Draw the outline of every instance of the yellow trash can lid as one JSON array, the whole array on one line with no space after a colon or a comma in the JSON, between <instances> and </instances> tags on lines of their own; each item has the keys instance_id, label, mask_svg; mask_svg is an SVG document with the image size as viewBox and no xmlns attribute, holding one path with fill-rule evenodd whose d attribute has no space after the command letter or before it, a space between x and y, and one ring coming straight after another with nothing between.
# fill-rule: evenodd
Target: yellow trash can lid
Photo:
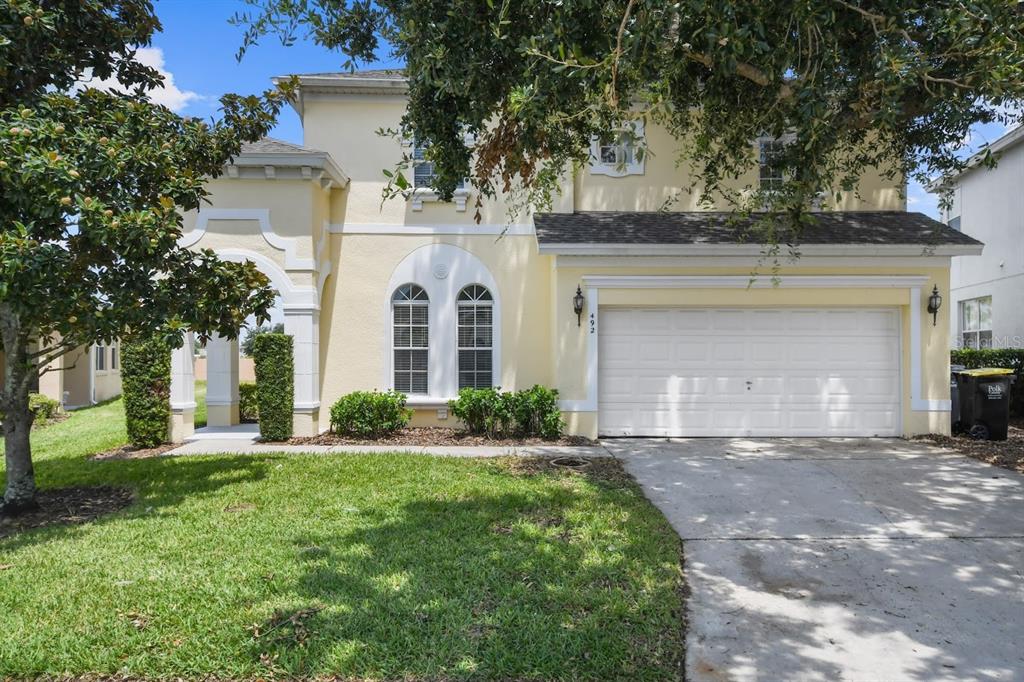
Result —
<instances>
[{"instance_id":1,"label":"yellow trash can lid","mask_svg":"<svg viewBox=\"0 0 1024 682\"><path fill-rule=\"evenodd\" d=\"M958 373L973 376L997 376L1014 374L1014 370L1005 368L997 368L990 367L986 368L982 368L962 370Z\"/></svg>"}]
</instances>

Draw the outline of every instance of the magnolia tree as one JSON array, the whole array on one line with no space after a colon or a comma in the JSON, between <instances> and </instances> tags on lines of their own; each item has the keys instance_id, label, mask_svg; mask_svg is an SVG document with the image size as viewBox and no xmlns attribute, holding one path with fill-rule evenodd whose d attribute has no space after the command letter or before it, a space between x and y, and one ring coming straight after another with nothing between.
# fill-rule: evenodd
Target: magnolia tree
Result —
<instances>
[{"instance_id":1,"label":"magnolia tree","mask_svg":"<svg viewBox=\"0 0 1024 682\"><path fill-rule=\"evenodd\" d=\"M6 462L6 487L1 512L14 513L34 505L35 485L29 441L32 418L27 405L30 381L51 361L75 346L128 337L159 335L180 346L184 330L234 337L249 315L264 319L275 298L266 278L250 263L223 263L210 251L194 252L178 247L183 211L197 209L206 195L203 183L219 174L244 141L256 140L268 132L286 95L275 90L258 97L225 96L216 123L184 118L146 101L140 90L160 83L160 75L132 61L132 45L146 44L158 25L148 2L125 0L86 0L70 3L0 2L0 225L0 338L6 359L0 394ZM86 89L73 95L63 94L86 69L101 77L115 76L136 93L109 93Z\"/></svg>"},{"instance_id":2,"label":"magnolia tree","mask_svg":"<svg viewBox=\"0 0 1024 682\"><path fill-rule=\"evenodd\" d=\"M243 48L272 33L290 42L299 32L353 60L372 60L387 43L409 75L409 104L398 134L429 141L438 191L447 197L468 176L484 198L511 191L529 204L546 206L565 171L587 163L591 139L607 137L633 119L646 118L665 126L680 142L680 162L692 166L693 187L705 205L730 205L739 210L762 208L785 212L799 223L807 206L853 189L866 169L880 168L890 179L925 178L964 167L957 152L972 125L989 122L1018 123L1024 92L1024 16L1021 3L1009 0L844 0L735 2L731 0L590 0L563 2L544 0L250 0L253 9L234 18L247 27ZM753 140L765 135L785 143L774 162L785 178L770 192L737 187L736 179L752 167ZM393 192L405 189L404 175L390 172ZM475 135L475 145L465 146L466 132ZM652 149L649 153L672 154L672 149Z\"/></svg>"}]
</instances>

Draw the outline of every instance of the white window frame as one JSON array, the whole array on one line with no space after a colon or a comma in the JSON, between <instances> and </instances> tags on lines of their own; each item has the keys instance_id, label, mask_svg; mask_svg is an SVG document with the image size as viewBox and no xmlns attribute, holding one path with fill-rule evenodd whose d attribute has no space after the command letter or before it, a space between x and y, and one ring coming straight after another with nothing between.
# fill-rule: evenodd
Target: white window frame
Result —
<instances>
[{"instance_id":1,"label":"white window frame","mask_svg":"<svg viewBox=\"0 0 1024 682\"><path fill-rule=\"evenodd\" d=\"M384 358L380 386L385 389L394 388L393 369L393 314L391 308L391 296L399 285L413 283L425 288L430 304L428 309L429 339L428 362L428 395L411 395L407 403L412 407L446 407L448 401L455 398L458 390L457 337L457 294L468 285L477 284L487 289L492 297L492 386L501 386L502 312L500 294L496 281L488 268L474 255L455 245L438 243L425 245L411 251L398 265L393 272L384 296L386 328L382 353Z\"/></svg>"},{"instance_id":2,"label":"white window frame","mask_svg":"<svg viewBox=\"0 0 1024 682\"><path fill-rule=\"evenodd\" d=\"M645 171L646 151L642 145L638 145L623 139L623 135L630 134L637 141L645 142L645 127L643 121L634 121L613 132L617 140L611 144L602 144L600 138L595 136L591 141L590 156L590 174L595 175L601 175L618 178L634 175L643 175ZM616 158L614 162L604 161L602 152L604 148L614 149Z\"/></svg>"},{"instance_id":3,"label":"white window frame","mask_svg":"<svg viewBox=\"0 0 1024 682\"><path fill-rule=\"evenodd\" d=\"M431 374L430 352L431 340L430 311L430 300L429 295L425 288L411 282L398 286L391 295L391 327L392 387L398 390L397 381L398 370L395 366L395 358L398 352L424 351L427 358L424 373L424 390L414 392L412 376L421 372L412 369L411 359L409 370L400 370L404 374L409 374L409 389L400 391L408 395L429 395ZM410 332L410 345L398 346L395 342L395 331L396 327L408 327ZM412 345L412 334L413 328L426 327L426 346ZM394 320L396 309L400 306L410 308L410 322L406 324L396 324ZM412 321L412 310L418 308L426 308L426 322L422 324ZM407 287L412 287L411 292L418 290L423 292L424 298L399 298L400 292Z\"/></svg>"},{"instance_id":4,"label":"white window frame","mask_svg":"<svg viewBox=\"0 0 1024 682\"><path fill-rule=\"evenodd\" d=\"M107 372L106 353L104 344L94 344L93 370L97 374L104 374Z\"/></svg>"},{"instance_id":5,"label":"white window frame","mask_svg":"<svg viewBox=\"0 0 1024 682\"><path fill-rule=\"evenodd\" d=\"M457 295L456 306L456 357L457 389L467 388L490 388L495 387L494 378L494 302L493 295L488 288L480 284L471 284L462 288ZM481 353L486 352L490 357L491 370L485 386L476 382L482 372L474 367L472 371L474 378L473 384L469 386L463 386L462 379L464 373L461 364L463 352ZM490 336L490 345L477 345L475 332L485 326ZM491 318L487 325L481 325L477 319L477 308L486 308L490 310ZM461 332L468 327L474 331L474 345L463 345L461 341ZM475 288L481 289L487 298L476 298L464 299L463 294ZM462 321L462 313L463 309L472 309L474 320L472 325L464 325Z\"/></svg>"},{"instance_id":6,"label":"white window frame","mask_svg":"<svg viewBox=\"0 0 1024 682\"><path fill-rule=\"evenodd\" d=\"M766 166L770 167L771 165L765 163L765 145L779 145L783 148L792 141L785 136L778 138L764 136L757 139L758 179L758 190L768 192L777 192L781 187L773 186L765 187L765 181L769 180L780 185L785 182L786 178L785 174L780 170L777 176L764 177L763 170Z\"/></svg>"},{"instance_id":7,"label":"white window frame","mask_svg":"<svg viewBox=\"0 0 1024 682\"><path fill-rule=\"evenodd\" d=\"M119 356L119 343L115 343L110 346L109 366L109 370L113 372L118 372L120 359Z\"/></svg>"},{"instance_id":8,"label":"white window frame","mask_svg":"<svg viewBox=\"0 0 1024 682\"><path fill-rule=\"evenodd\" d=\"M424 203L430 203L441 202L440 196L430 185L418 186L416 179L416 166L433 163L422 158L423 151L427 148L411 138L405 138L402 147L406 147L409 157L413 159L412 172L412 189L409 194L410 204L413 211L422 211ZM456 212L465 212L470 194L467 180L463 179L461 185L454 190L451 201L455 206ZM467 134L465 138L467 146L473 144L474 138ZM421 158L416 160L418 153Z\"/></svg>"},{"instance_id":9,"label":"white window frame","mask_svg":"<svg viewBox=\"0 0 1024 682\"><path fill-rule=\"evenodd\" d=\"M960 300L958 307L959 311L959 336L958 341L961 348L993 348L992 317L992 295ZM981 305L987 301L988 311L988 327L982 325ZM976 308L975 321L969 328L967 318L966 310L972 307ZM987 334L987 344L983 345L982 336ZM968 341L969 337L973 341Z\"/></svg>"}]
</instances>

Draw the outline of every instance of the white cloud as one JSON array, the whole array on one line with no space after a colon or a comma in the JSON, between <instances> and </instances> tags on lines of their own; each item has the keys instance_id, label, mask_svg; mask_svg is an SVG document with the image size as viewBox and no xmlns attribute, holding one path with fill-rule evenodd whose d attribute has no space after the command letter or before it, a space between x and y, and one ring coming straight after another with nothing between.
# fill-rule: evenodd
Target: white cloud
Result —
<instances>
[{"instance_id":1,"label":"white cloud","mask_svg":"<svg viewBox=\"0 0 1024 682\"><path fill-rule=\"evenodd\" d=\"M159 87L148 91L149 98L153 103L164 106L177 113L182 111L190 102L203 99L201 95L192 91L180 89L175 83L174 75L166 70L164 57L162 49L157 47L142 47L137 50L136 60L142 64L153 68L158 71L163 78L163 84ZM92 79L90 74L80 84L102 90L109 90L121 85L114 79Z\"/></svg>"}]
</instances>

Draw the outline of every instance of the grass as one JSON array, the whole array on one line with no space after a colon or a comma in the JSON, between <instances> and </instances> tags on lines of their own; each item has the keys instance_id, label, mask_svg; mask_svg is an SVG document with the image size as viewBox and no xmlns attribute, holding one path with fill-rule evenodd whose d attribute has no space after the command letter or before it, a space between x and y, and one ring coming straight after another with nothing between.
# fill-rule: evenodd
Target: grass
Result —
<instances>
[{"instance_id":1,"label":"grass","mask_svg":"<svg viewBox=\"0 0 1024 682\"><path fill-rule=\"evenodd\" d=\"M319 456L219 456L92 462L85 456L125 442L120 400L76 412L67 420L32 434L40 486L108 485L134 488L135 505L91 523L34 530L0 541L0 671L0 678L96 673L148 678L203 677L336 676L357 679L678 679L681 668L681 575L678 538L632 482L555 472L522 473L508 462L399 455Z\"/></svg>"}]
</instances>

